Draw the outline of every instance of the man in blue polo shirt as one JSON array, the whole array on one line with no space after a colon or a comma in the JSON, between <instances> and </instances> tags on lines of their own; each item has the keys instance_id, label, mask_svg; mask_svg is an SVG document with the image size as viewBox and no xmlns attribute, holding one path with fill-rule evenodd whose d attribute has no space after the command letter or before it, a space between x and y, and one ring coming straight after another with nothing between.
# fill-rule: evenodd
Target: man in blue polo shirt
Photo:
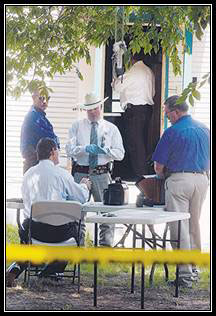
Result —
<instances>
[{"instance_id":1,"label":"man in blue polo shirt","mask_svg":"<svg viewBox=\"0 0 216 316\"><path fill-rule=\"evenodd\" d=\"M165 177L165 199L167 211L186 212L190 212L190 219L182 222L181 231L181 239L180 248L190 250L201 250L201 241L199 220L203 203L205 199L208 187L208 176L210 165L210 131L205 125L193 119L188 113L188 106L186 102L179 104L175 104L179 97L175 95L168 98L164 104L164 109L165 113L172 125L166 129L157 145L152 157L156 174L160 177ZM188 264L179 266L179 284L186 287L192 287L192 282L198 279L198 271L196 267ZM177 223L169 223L171 239L177 240ZM173 242L171 247L176 248L176 243ZM176 284L174 279L170 284Z\"/></svg>"},{"instance_id":2,"label":"man in blue polo shirt","mask_svg":"<svg viewBox=\"0 0 216 316\"><path fill-rule=\"evenodd\" d=\"M20 147L21 153L24 159L23 174L31 167L37 164L38 162L36 151L36 146L38 142L41 138L48 137L54 140L58 148L60 148L59 138L54 133L52 125L46 117L45 111L48 106L49 96L47 102L44 96L41 96L39 90L35 90L32 95L33 105L30 110L25 117L21 130L21 140Z\"/></svg>"}]
</instances>

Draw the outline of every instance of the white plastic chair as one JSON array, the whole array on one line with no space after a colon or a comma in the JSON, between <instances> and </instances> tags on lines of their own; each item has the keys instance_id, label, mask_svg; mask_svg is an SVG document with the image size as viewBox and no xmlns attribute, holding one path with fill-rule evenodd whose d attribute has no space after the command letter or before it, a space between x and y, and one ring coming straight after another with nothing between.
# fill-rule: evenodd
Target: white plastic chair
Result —
<instances>
[{"instance_id":1,"label":"white plastic chair","mask_svg":"<svg viewBox=\"0 0 216 316\"><path fill-rule=\"evenodd\" d=\"M76 201L39 201L32 204L30 217L29 228L29 244L43 245L54 246L78 246L79 248L80 242L80 238L81 216L81 210L82 204ZM70 222L78 222L77 243L74 237L70 238L70 239L63 242L56 243L52 243L42 242L33 238L32 237L31 226L32 220L56 226L62 225L66 224ZM76 274L76 266L75 264L72 272L72 276L67 276L68 277L73 277L73 283L76 276L78 279L78 294L80 289L80 263L78 266L77 277ZM28 265L27 272L28 278L27 283L29 286L30 276L35 276L38 274L31 274L32 269L30 261ZM66 274L61 276L66 278ZM64 272L69 272L68 270ZM26 273L25 278L26 280Z\"/></svg>"}]
</instances>

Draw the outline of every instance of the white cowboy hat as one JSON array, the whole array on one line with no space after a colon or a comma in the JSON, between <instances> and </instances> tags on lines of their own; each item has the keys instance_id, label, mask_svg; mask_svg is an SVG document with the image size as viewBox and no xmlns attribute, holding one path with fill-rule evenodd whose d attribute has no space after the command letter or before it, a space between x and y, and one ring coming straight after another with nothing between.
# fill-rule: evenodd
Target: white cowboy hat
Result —
<instances>
[{"instance_id":1,"label":"white cowboy hat","mask_svg":"<svg viewBox=\"0 0 216 316\"><path fill-rule=\"evenodd\" d=\"M93 93L90 93L85 95L85 102L84 104L80 104L80 108L87 110L95 109L97 107L102 103L103 103L109 98L107 97L104 99L100 100L100 98Z\"/></svg>"}]
</instances>

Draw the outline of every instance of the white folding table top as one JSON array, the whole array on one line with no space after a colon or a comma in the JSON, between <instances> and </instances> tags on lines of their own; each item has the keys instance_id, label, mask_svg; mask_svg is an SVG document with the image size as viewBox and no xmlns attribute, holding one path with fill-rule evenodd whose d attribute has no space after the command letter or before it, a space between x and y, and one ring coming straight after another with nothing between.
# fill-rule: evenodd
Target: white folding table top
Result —
<instances>
[{"instance_id":1,"label":"white folding table top","mask_svg":"<svg viewBox=\"0 0 216 316\"><path fill-rule=\"evenodd\" d=\"M136 211L143 210L153 210L162 211L164 210L164 206L162 205L160 206L156 205L153 207L144 206L142 207L136 207L136 205L135 203L131 203L124 205L104 205L103 202L86 202L82 207L82 211L91 212L110 212L129 209L138 210Z\"/></svg>"},{"instance_id":2,"label":"white folding table top","mask_svg":"<svg viewBox=\"0 0 216 316\"><path fill-rule=\"evenodd\" d=\"M136 205L135 203L131 203L124 205L104 205L103 202L87 202L82 205L82 211L89 212L110 212L120 210L130 209L137 210L150 210L154 209L158 211L163 211L163 206L159 206L155 205L154 207L142 206L144 207L136 207ZM15 202L7 201L6 203L6 207L12 209L24 209L24 204L20 202Z\"/></svg>"},{"instance_id":3,"label":"white folding table top","mask_svg":"<svg viewBox=\"0 0 216 316\"><path fill-rule=\"evenodd\" d=\"M86 222L91 223L105 223L109 224L113 223L124 224L150 224L148 225L159 224L182 220L190 218L190 214L182 212L176 212L160 211L153 209L142 209L138 210L128 209L124 208L126 209L113 212L104 215L108 216L100 215L86 216Z\"/></svg>"}]
</instances>

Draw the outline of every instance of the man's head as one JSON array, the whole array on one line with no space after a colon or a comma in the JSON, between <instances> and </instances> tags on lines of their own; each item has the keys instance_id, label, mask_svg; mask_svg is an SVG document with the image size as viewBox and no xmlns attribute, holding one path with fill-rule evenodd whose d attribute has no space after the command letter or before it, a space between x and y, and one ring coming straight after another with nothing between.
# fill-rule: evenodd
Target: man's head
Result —
<instances>
[{"instance_id":1,"label":"man's head","mask_svg":"<svg viewBox=\"0 0 216 316\"><path fill-rule=\"evenodd\" d=\"M181 117L186 115L189 113L187 113L189 108L187 103L185 102L179 103L181 104L176 104L176 103L180 96L174 95L165 100L164 105L164 110L167 117L170 121L172 124L179 120Z\"/></svg>"},{"instance_id":2,"label":"man's head","mask_svg":"<svg viewBox=\"0 0 216 316\"><path fill-rule=\"evenodd\" d=\"M45 97L41 95L38 89L37 89L33 92L32 97L34 106L39 109L43 111L45 111L48 106L48 100L47 102L45 98ZM49 101L50 97L48 97L48 99Z\"/></svg>"},{"instance_id":3,"label":"man's head","mask_svg":"<svg viewBox=\"0 0 216 316\"><path fill-rule=\"evenodd\" d=\"M103 104L108 98L107 96L105 99L101 99L97 97L94 93L90 93L85 95L85 102L82 106L81 104L81 108L87 110L87 114L88 118L91 122L97 122L101 117L101 115Z\"/></svg>"},{"instance_id":4,"label":"man's head","mask_svg":"<svg viewBox=\"0 0 216 316\"><path fill-rule=\"evenodd\" d=\"M142 60L143 62L144 58L144 52L142 48L139 53L135 53L131 56L131 60L132 64L136 63L138 61Z\"/></svg>"},{"instance_id":5,"label":"man's head","mask_svg":"<svg viewBox=\"0 0 216 316\"><path fill-rule=\"evenodd\" d=\"M41 138L37 144L36 148L38 159L39 160L43 160L48 159L52 161L53 161L54 164L58 164L59 163L58 150L57 145L53 139L46 137L45 138Z\"/></svg>"}]
</instances>

